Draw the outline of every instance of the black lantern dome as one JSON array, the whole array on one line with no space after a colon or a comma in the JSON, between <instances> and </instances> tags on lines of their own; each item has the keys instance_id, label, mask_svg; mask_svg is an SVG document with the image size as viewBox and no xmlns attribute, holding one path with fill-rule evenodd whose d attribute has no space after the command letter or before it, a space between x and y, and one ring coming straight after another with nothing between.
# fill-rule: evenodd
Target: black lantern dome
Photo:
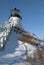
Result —
<instances>
[{"instance_id":1,"label":"black lantern dome","mask_svg":"<svg viewBox=\"0 0 44 65\"><path fill-rule=\"evenodd\" d=\"M19 10L15 8L11 10L11 14L10 17L17 17L21 19L23 18L20 16L20 10Z\"/></svg>"}]
</instances>

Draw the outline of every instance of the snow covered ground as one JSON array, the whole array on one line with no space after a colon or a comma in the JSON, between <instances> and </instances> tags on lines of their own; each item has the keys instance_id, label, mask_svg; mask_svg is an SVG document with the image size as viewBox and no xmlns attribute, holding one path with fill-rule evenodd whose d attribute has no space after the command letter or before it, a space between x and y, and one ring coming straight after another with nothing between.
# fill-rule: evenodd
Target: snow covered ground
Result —
<instances>
[{"instance_id":1,"label":"snow covered ground","mask_svg":"<svg viewBox=\"0 0 44 65\"><path fill-rule=\"evenodd\" d=\"M26 50L28 50L28 52L29 56L33 58L34 56L33 57L33 52L36 51L37 47L37 46L27 44L27 43L22 42L17 39L23 35L19 35L21 34L15 32L14 29L12 29L5 43L6 43L5 46L4 50L1 51L0 49L0 65L31 65L31 64L33 60L31 59L28 63L26 60ZM36 63L38 62L36 61L35 59ZM36 65L35 62L34 65Z\"/></svg>"},{"instance_id":2,"label":"snow covered ground","mask_svg":"<svg viewBox=\"0 0 44 65\"><path fill-rule=\"evenodd\" d=\"M6 42L6 43L5 47L3 51L0 51L0 65L16 65L20 63L20 64L25 65L25 62L23 58L25 54L26 51L25 48L24 44L19 44L18 39L20 36L20 35L15 33L14 30L12 30ZM22 64L22 62L23 62L23 63Z\"/></svg>"}]
</instances>

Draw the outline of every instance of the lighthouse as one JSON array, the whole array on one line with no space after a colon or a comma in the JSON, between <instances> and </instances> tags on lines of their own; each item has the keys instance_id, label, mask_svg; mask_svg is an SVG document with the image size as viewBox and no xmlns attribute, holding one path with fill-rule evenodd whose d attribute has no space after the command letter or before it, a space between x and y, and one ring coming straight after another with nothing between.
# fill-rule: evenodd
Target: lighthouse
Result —
<instances>
[{"instance_id":1,"label":"lighthouse","mask_svg":"<svg viewBox=\"0 0 44 65\"><path fill-rule=\"evenodd\" d=\"M15 27L15 26L20 28L21 27L21 23L22 17L20 15L20 10L19 10L15 8L11 10L11 13L9 18L9 22L11 25L11 26Z\"/></svg>"},{"instance_id":2,"label":"lighthouse","mask_svg":"<svg viewBox=\"0 0 44 65\"><path fill-rule=\"evenodd\" d=\"M4 27L5 29L3 32L3 34L1 33L2 34L0 44L0 48L3 49L5 45L5 40L6 42L8 37L9 39L8 35L9 37L10 33L13 29L15 29L13 30L19 32L17 30L21 28L22 28L22 22L21 24L22 17L20 15L20 10L19 10L16 8L15 8L11 10L10 16L8 20L9 22L6 23ZM11 30L11 29L12 29L12 30Z\"/></svg>"}]
</instances>

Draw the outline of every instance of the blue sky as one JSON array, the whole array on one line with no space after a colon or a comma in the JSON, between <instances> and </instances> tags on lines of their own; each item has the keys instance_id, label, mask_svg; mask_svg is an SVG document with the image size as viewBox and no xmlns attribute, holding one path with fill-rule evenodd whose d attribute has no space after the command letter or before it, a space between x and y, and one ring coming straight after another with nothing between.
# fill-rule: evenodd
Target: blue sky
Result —
<instances>
[{"instance_id":1,"label":"blue sky","mask_svg":"<svg viewBox=\"0 0 44 65\"><path fill-rule=\"evenodd\" d=\"M32 33L34 33L39 37L41 38L44 37L44 0L0 0L0 23L3 23L8 20L8 19L10 15L10 10L15 7L21 10L21 15L23 19L22 20L22 24L24 28L28 31Z\"/></svg>"}]
</instances>

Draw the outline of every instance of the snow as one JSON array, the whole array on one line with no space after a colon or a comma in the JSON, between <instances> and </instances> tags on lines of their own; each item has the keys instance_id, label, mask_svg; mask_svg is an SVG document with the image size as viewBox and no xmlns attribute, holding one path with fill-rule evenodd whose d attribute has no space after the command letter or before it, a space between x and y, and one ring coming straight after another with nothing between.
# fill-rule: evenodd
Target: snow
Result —
<instances>
[{"instance_id":1,"label":"snow","mask_svg":"<svg viewBox=\"0 0 44 65\"><path fill-rule=\"evenodd\" d=\"M23 42L17 39L20 37L22 37L22 35L18 33L15 32L13 27L10 31L10 26L8 29L8 26L6 32L5 30L1 33L0 37L4 36L8 37L4 40L6 40L5 44L6 42L4 50L1 51L0 49L0 65L31 65L30 61L29 63L27 62L26 61L26 50L28 54L28 55L30 58L34 58L34 55L33 54L39 46L33 45L26 43ZM7 34L6 35L6 33L7 33ZM3 36L3 34L4 34L4 35ZM31 60L31 62L32 62L32 61Z\"/></svg>"},{"instance_id":2,"label":"snow","mask_svg":"<svg viewBox=\"0 0 44 65\"><path fill-rule=\"evenodd\" d=\"M26 62L26 49L28 51L28 55L33 58L34 58L33 54L35 50L36 52L37 47L33 45L30 45L21 41L18 40L19 37L22 37L22 35L18 33L15 32L13 28L9 33L11 34L8 35L8 39L7 37L5 47L3 51L0 51L0 65L28 65L28 62ZM29 64L31 65L30 62Z\"/></svg>"},{"instance_id":3,"label":"snow","mask_svg":"<svg viewBox=\"0 0 44 65\"><path fill-rule=\"evenodd\" d=\"M3 51L0 51L0 65L11 65L11 63L13 63L12 65L14 65L13 61L16 60L16 64L19 59L19 58L22 58L24 54L25 55L25 52L26 52L24 44L21 44L18 42L18 39L21 35L16 33L16 32L14 32L14 30L11 31L10 35L8 37L7 41L6 41L6 44L5 47ZM17 65L17 64L16 65Z\"/></svg>"}]
</instances>

